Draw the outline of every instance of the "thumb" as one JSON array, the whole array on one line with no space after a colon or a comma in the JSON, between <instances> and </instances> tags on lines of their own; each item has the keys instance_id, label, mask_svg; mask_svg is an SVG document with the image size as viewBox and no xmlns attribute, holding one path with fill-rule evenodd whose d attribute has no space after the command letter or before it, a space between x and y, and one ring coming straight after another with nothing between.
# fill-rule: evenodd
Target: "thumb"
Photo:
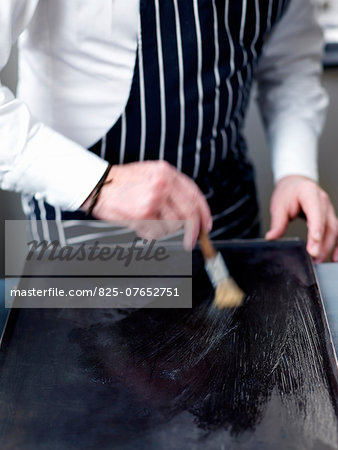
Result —
<instances>
[{"instance_id":1,"label":"thumb","mask_svg":"<svg viewBox=\"0 0 338 450\"><path fill-rule=\"evenodd\" d=\"M271 221L270 230L266 233L265 237L267 240L271 240L279 238L285 233L289 220L287 208L285 205L279 204L278 207L271 207Z\"/></svg>"}]
</instances>

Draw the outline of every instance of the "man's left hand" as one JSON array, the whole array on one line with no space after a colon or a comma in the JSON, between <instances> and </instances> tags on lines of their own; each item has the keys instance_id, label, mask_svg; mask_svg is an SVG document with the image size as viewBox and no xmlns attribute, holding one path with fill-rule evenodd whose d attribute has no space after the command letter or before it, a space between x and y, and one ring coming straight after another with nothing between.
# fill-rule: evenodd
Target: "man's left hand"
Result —
<instances>
[{"instance_id":1,"label":"man's left hand","mask_svg":"<svg viewBox=\"0 0 338 450\"><path fill-rule=\"evenodd\" d=\"M314 258L315 262L323 262L330 254L333 249L332 259L338 263L338 220L335 213L334 208L327 193L316 183L310 179L302 176L294 175L290 175L285 177L278 181L272 196L270 207L271 219L271 226L265 237L269 240L280 238L285 232L289 222L303 212L306 217L308 229L307 244L307 252Z\"/></svg>"}]
</instances>

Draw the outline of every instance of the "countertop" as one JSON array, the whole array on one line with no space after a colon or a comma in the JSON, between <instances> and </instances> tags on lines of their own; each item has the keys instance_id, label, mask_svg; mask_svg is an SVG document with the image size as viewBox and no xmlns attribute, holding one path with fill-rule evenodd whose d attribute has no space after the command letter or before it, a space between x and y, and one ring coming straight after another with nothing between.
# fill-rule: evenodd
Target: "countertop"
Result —
<instances>
[{"instance_id":1,"label":"countertop","mask_svg":"<svg viewBox=\"0 0 338 450\"><path fill-rule=\"evenodd\" d=\"M338 263L324 263L315 265L315 269L317 276L322 297L329 325L336 354L338 353Z\"/></svg>"}]
</instances>

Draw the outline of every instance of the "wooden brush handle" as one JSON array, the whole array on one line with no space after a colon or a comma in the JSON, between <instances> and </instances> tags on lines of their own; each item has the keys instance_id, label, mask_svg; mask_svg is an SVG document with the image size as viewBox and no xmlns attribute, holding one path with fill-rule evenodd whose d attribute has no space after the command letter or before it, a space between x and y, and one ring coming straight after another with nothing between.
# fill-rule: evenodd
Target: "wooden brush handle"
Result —
<instances>
[{"instance_id":1,"label":"wooden brush handle","mask_svg":"<svg viewBox=\"0 0 338 450\"><path fill-rule=\"evenodd\" d=\"M208 234L209 233L203 232L205 231L200 231L199 238L199 245L200 247L205 260L215 257L217 254L217 252L212 243Z\"/></svg>"}]
</instances>

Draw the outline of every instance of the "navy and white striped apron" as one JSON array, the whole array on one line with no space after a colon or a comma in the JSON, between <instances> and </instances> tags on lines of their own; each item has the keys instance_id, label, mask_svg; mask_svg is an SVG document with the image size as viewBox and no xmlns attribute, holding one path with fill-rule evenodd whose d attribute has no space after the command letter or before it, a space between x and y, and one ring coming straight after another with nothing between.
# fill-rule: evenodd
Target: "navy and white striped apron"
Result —
<instances>
[{"instance_id":1,"label":"navy and white striped apron","mask_svg":"<svg viewBox=\"0 0 338 450\"><path fill-rule=\"evenodd\" d=\"M140 0L140 21L136 62L130 94L126 107L119 119L101 140L88 149L115 165L136 161L164 159L194 179L206 196L213 216L214 226L211 237L221 239L258 237L259 229L258 209L254 183L253 169L247 158L246 145L243 136L243 124L255 71L266 35L283 15L289 0ZM87 219L83 212L68 212L34 199L25 199L25 208L32 220L56 219L59 233L67 243L80 242L76 232L78 220ZM87 228L92 228L93 239L99 237L100 232L91 221ZM48 238L48 223L41 224L43 237Z\"/></svg>"}]
</instances>

